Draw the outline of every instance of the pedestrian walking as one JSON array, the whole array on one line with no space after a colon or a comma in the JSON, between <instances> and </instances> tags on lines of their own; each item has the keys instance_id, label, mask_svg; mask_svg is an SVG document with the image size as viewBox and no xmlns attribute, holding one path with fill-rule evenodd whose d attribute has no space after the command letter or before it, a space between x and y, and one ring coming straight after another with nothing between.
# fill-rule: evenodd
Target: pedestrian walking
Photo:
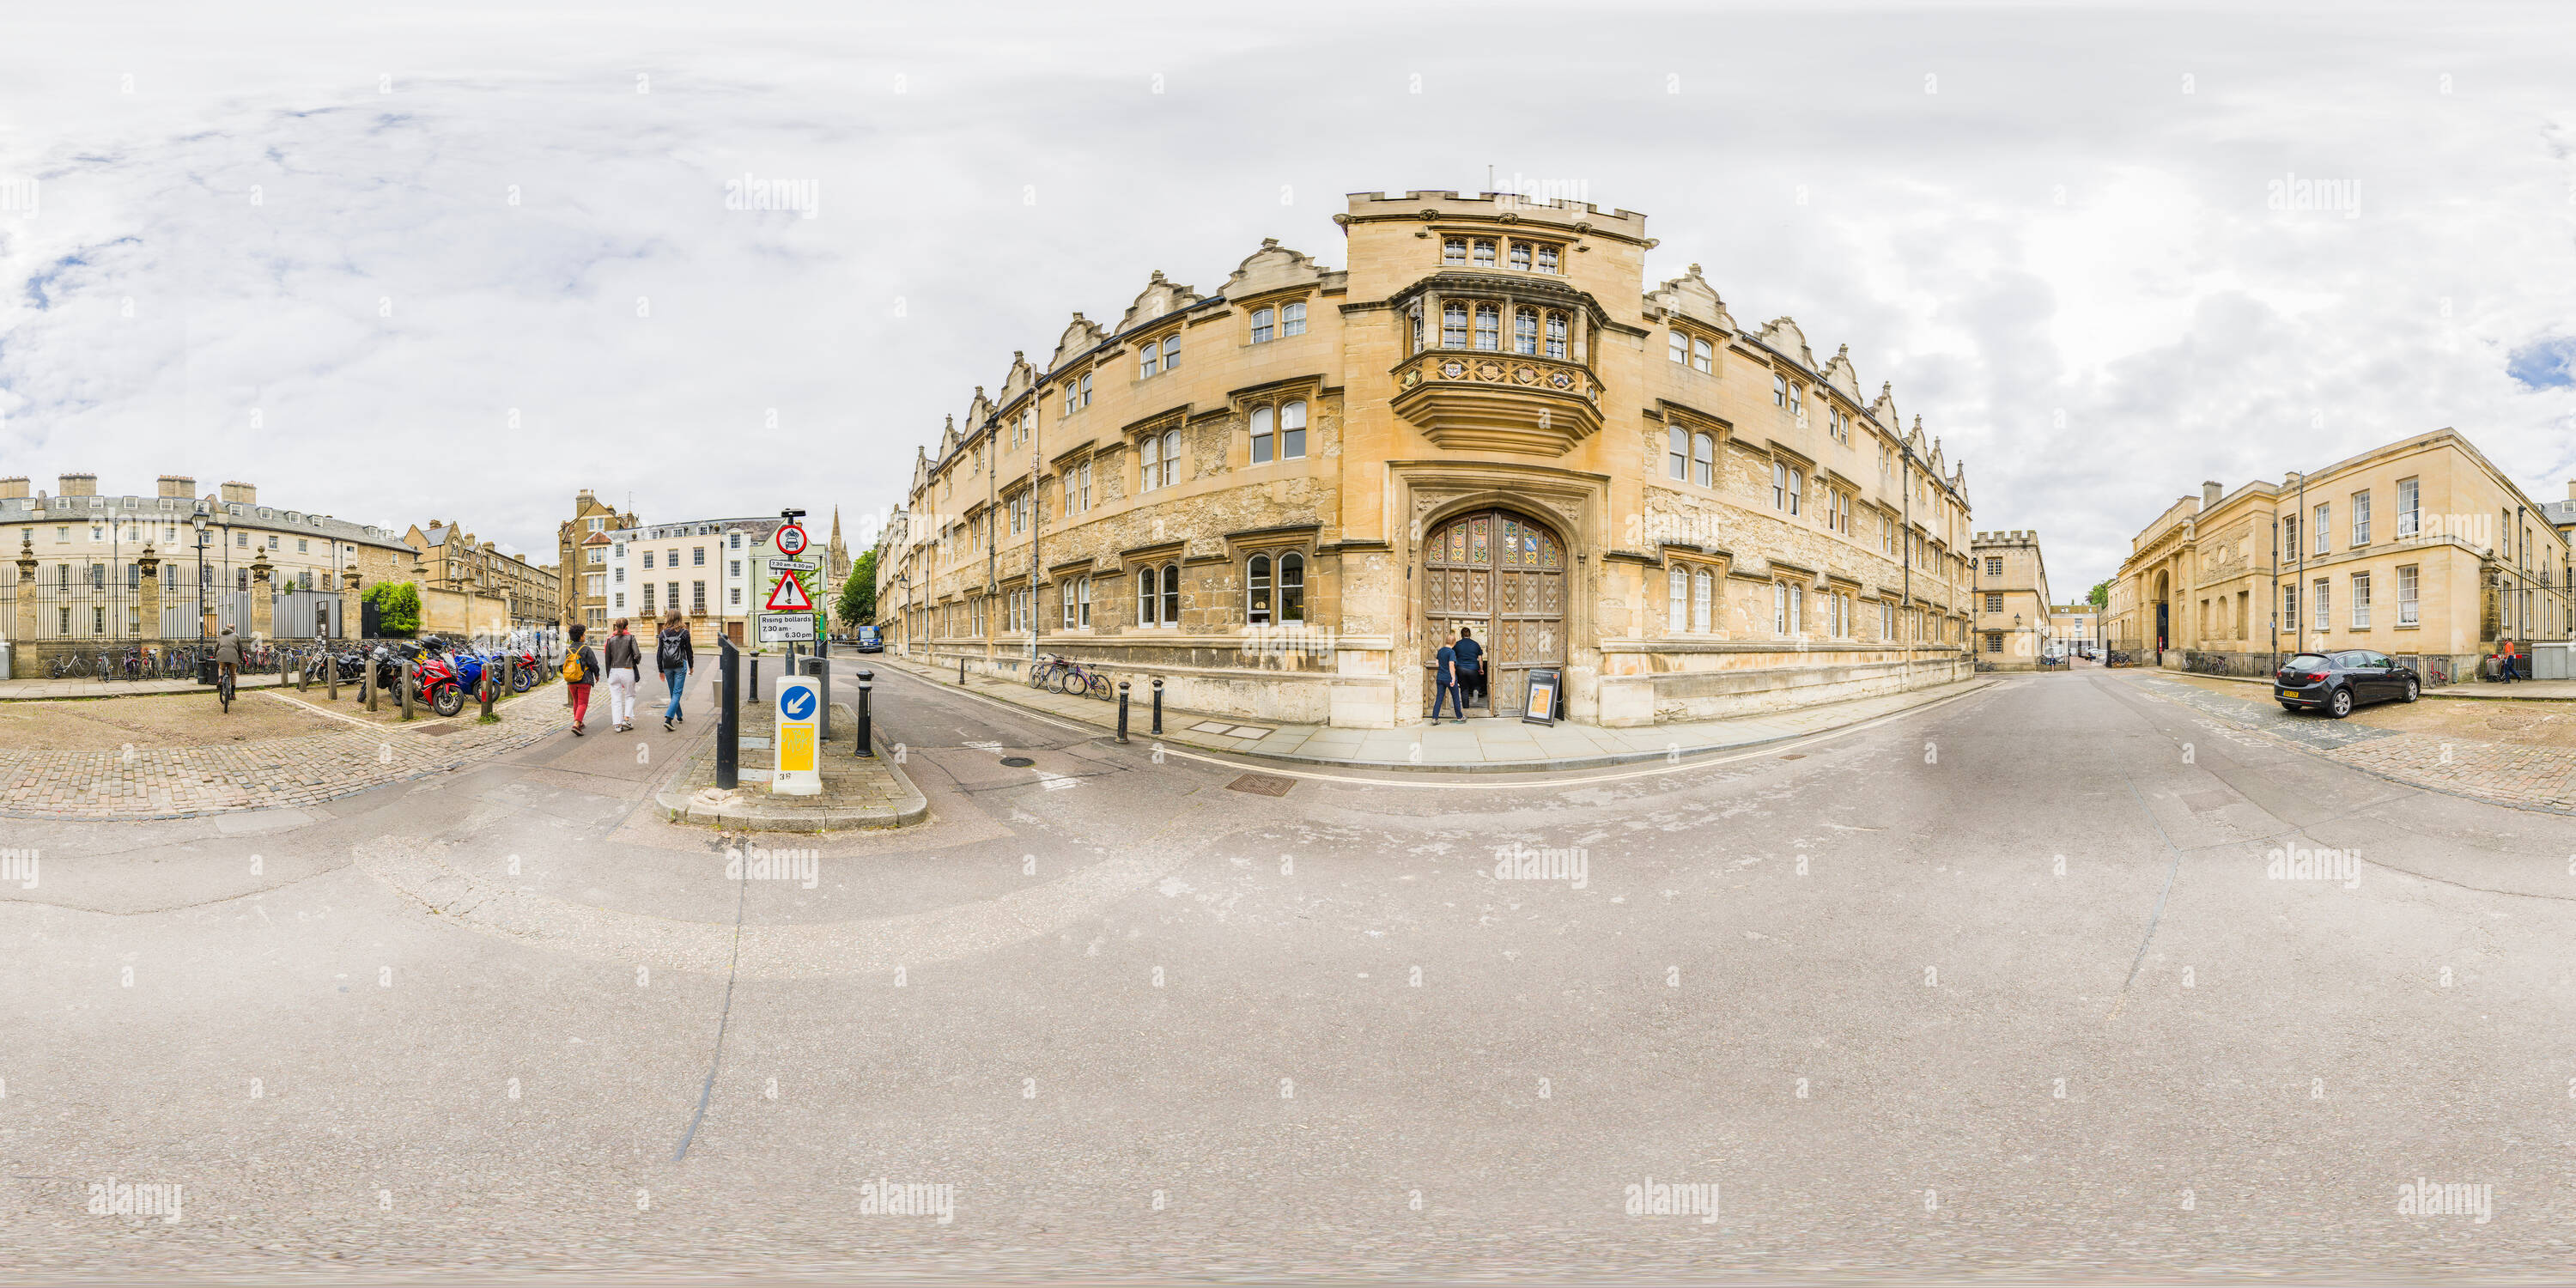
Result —
<instances>
[{"instance_id":1,"label":"pedestrian walking","mask_svg":"<svg viewBox=\"0 0 2576 1288\"><path fill-rule=\"evenodd\" d=\"M1461 689L1457 667L1457 646L1461 633L1454 628L1437 652L1437 689L1431 723L1440 723L1443 702L1449 703L1456 715L1455 723L1465 723Z\"/></svg>"},{"instance_id":2,"label":"pedestrian walking","mask_svg":"<svg viewBox=\"0 0 2576 1288\"><path fill-rule=\"evenodd\" d=\"M2519 678L2517 668L2518 656L2514 643L2509 638L2501 641L2501 649L2498 658L2500 674L2499 681L2505 683L2511 683Z\"/></svg>"},{"instance_id":3,"label":"pedestrian walking","mask_svg":"<svg viewBox=\"0 0 2576 1288\"><path fill-rule=\"evenodd\" d=\"M599 673L597 657L584 640L586 625L574 624L569 631L570 648L561 669L574 717L572 731L575 736L583 736L585 718L593 687Z\"/></svg>"},{"instance_id":4,"label":"pedestrian walking","mask_svg":"<svg viewBox=\"0 0 2576 1288\"><path fill-rule=\"evenodd\" d=\"M685 723L681 702L686 682L693 667L693 647L690 633L679 611L673 610L667 613L657 641L657 665L667 689L668 703L664 717L666 731L671 731L676 723Z\"/></svg>"},{"instance_id":5,"label":"pedestrian walking","mask_svg":"<svg viewBox=\"0 0 2576 1288\"><path fill-rule=\"evenodd\" d=\"M639 640L629 631L629 620L621 616L612 622L612 632L603 649L614 732L632 731L635 711L636 692L641 672L641 656Z\"/></svg>"}]
</instances>

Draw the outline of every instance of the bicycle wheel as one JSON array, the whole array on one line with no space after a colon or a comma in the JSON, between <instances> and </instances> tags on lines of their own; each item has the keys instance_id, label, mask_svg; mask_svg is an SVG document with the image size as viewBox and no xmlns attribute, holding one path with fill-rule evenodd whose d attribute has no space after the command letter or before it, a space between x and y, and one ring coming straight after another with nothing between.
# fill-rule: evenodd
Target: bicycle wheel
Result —
<instances>
[{"instance_id":1,"label":"bicycle wheel","mask_svg":"<svg viewBox=\"0 0 2576 1288\"><path fill-rule=\"evenodd\" d=\"M223 711L228 713L230 704L234 696L234 680L229 672L218 675L217 687Z\"/></svg>"},{"instance_id":2,"label":"bicycle wheel","mask_svg":"<svg viewBox=\"0 0 2576 1288\"><path fill-rule=\"evenodd\" d=\"M1114 684L1106 675L1094 673L1086 677L1088 682L1090 696L1106 701L1114 696Z\"/></svg>"},{"instance_id":3,"label":"bicycle wheel","mask_svg":"<svg viewBox=\"0 0 2576 1288\"><path fill-rule=\"evenodd\" d=\"M1069 693L1079 682L1079 672L1071 667L1058 669L1052 674L1048 688L1055 693Z\"/></svg>"}]
</instances>

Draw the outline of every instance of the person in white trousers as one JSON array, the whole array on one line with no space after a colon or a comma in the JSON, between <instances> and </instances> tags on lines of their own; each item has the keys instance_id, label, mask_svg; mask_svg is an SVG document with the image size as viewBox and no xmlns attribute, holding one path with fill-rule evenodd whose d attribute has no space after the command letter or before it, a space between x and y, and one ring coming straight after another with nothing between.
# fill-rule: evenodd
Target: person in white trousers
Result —
<instances>
[{"instance_id":1,"label":"person in white trousers","mask_svg":"<svg viewBox=\"0 0 2576 1288\"><path fill-rule=\"evenodd\" d=\"M613 730L619 732L632 731L640 669L640 648L637 638L628 631L628 619L621 617L612 622L612 634L604 646L604 664L607 674Z\"/></svg>"}]
</instances>

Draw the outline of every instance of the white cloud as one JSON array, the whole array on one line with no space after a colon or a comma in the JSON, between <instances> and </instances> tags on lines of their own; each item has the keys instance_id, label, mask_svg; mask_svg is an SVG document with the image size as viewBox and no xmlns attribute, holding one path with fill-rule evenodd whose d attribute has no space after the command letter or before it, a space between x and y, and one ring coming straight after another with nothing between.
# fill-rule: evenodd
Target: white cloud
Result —
<instances>
[{"instance_id":1,"label":"white cloud","mask_svg":"<svg viewBox=\"0 0 2576 1288\"><path fill-rule=\"evenodd\" d=\"M91 470L141 490L162 470L259 481L265 498L398 525L433 514L542 552L574 488L590 486L661 517L895 503L916 447L1023 348L1042 358L1070 310L1113 316L1154 268L1207 290L1264 235L1340 264L1333 214L1346 190L1480 187L1486 171L1581 180L1600 204L1645 211L1661 239L1650 281L1698 260L1744 320L1793 313L1823 352L1840 343L1968 467L1979 527L2040 529L2063 595L2108 574L2138 526L2205 477L2236 485L2448 423L2546 497L2576 464L2570 390L2511 379L2509 358L2566 329L2576 125L2560 94L2571 20L2555 8L2479 8L2467 19L2357 10L1606 9L1395 12L1372 6L1234 15L1195 7L807 10L719 16L597 7L378 14L296 5L15 24L46 57L0 78L0 175L41 179L40 214L0 213L0 407L11 471ZM723 183L746 174L814 183L821 216L725 210ZM2293 173L2354 182L2358 215L2267 209L2266 183Z\"/></svg>"}]
</instances>

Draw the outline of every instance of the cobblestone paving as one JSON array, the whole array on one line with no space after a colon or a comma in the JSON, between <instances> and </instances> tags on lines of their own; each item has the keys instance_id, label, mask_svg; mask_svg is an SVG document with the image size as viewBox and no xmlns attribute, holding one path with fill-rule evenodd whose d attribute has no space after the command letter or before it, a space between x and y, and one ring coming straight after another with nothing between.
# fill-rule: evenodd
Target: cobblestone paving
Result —
<instances>
[{"instance_id":1,"label":"cobblestone paving","mask_svg":"<svg viewBox=\"0 0 2576 1288\"><path fill-rule=\"evenodd\" d=\"M2160 698L2183 705L2235 727L2275 737L2392 781L2518 808L2576 815L2576 751L2382 729L2312 714L2284 711L2260 688L2255 699L2240 698L2176 681L2143 676L2127 681Z\"/></svg>"},{"instance_id":2,"label":"cobblestone paving","mask_svg":"<svg viewBox=\"0 0 2576 1288\"><path fill-rule=\"evenodd\" d=\"M452 720L374 730L357 728L222 747L82 751L0 748L0 817L132 821L314 804L389 783L445 772L532 744L569 726L569 715L560 702L541 696L496 707L497 724L480 725L472 711Z\"/></svg>"}]
</instances>

